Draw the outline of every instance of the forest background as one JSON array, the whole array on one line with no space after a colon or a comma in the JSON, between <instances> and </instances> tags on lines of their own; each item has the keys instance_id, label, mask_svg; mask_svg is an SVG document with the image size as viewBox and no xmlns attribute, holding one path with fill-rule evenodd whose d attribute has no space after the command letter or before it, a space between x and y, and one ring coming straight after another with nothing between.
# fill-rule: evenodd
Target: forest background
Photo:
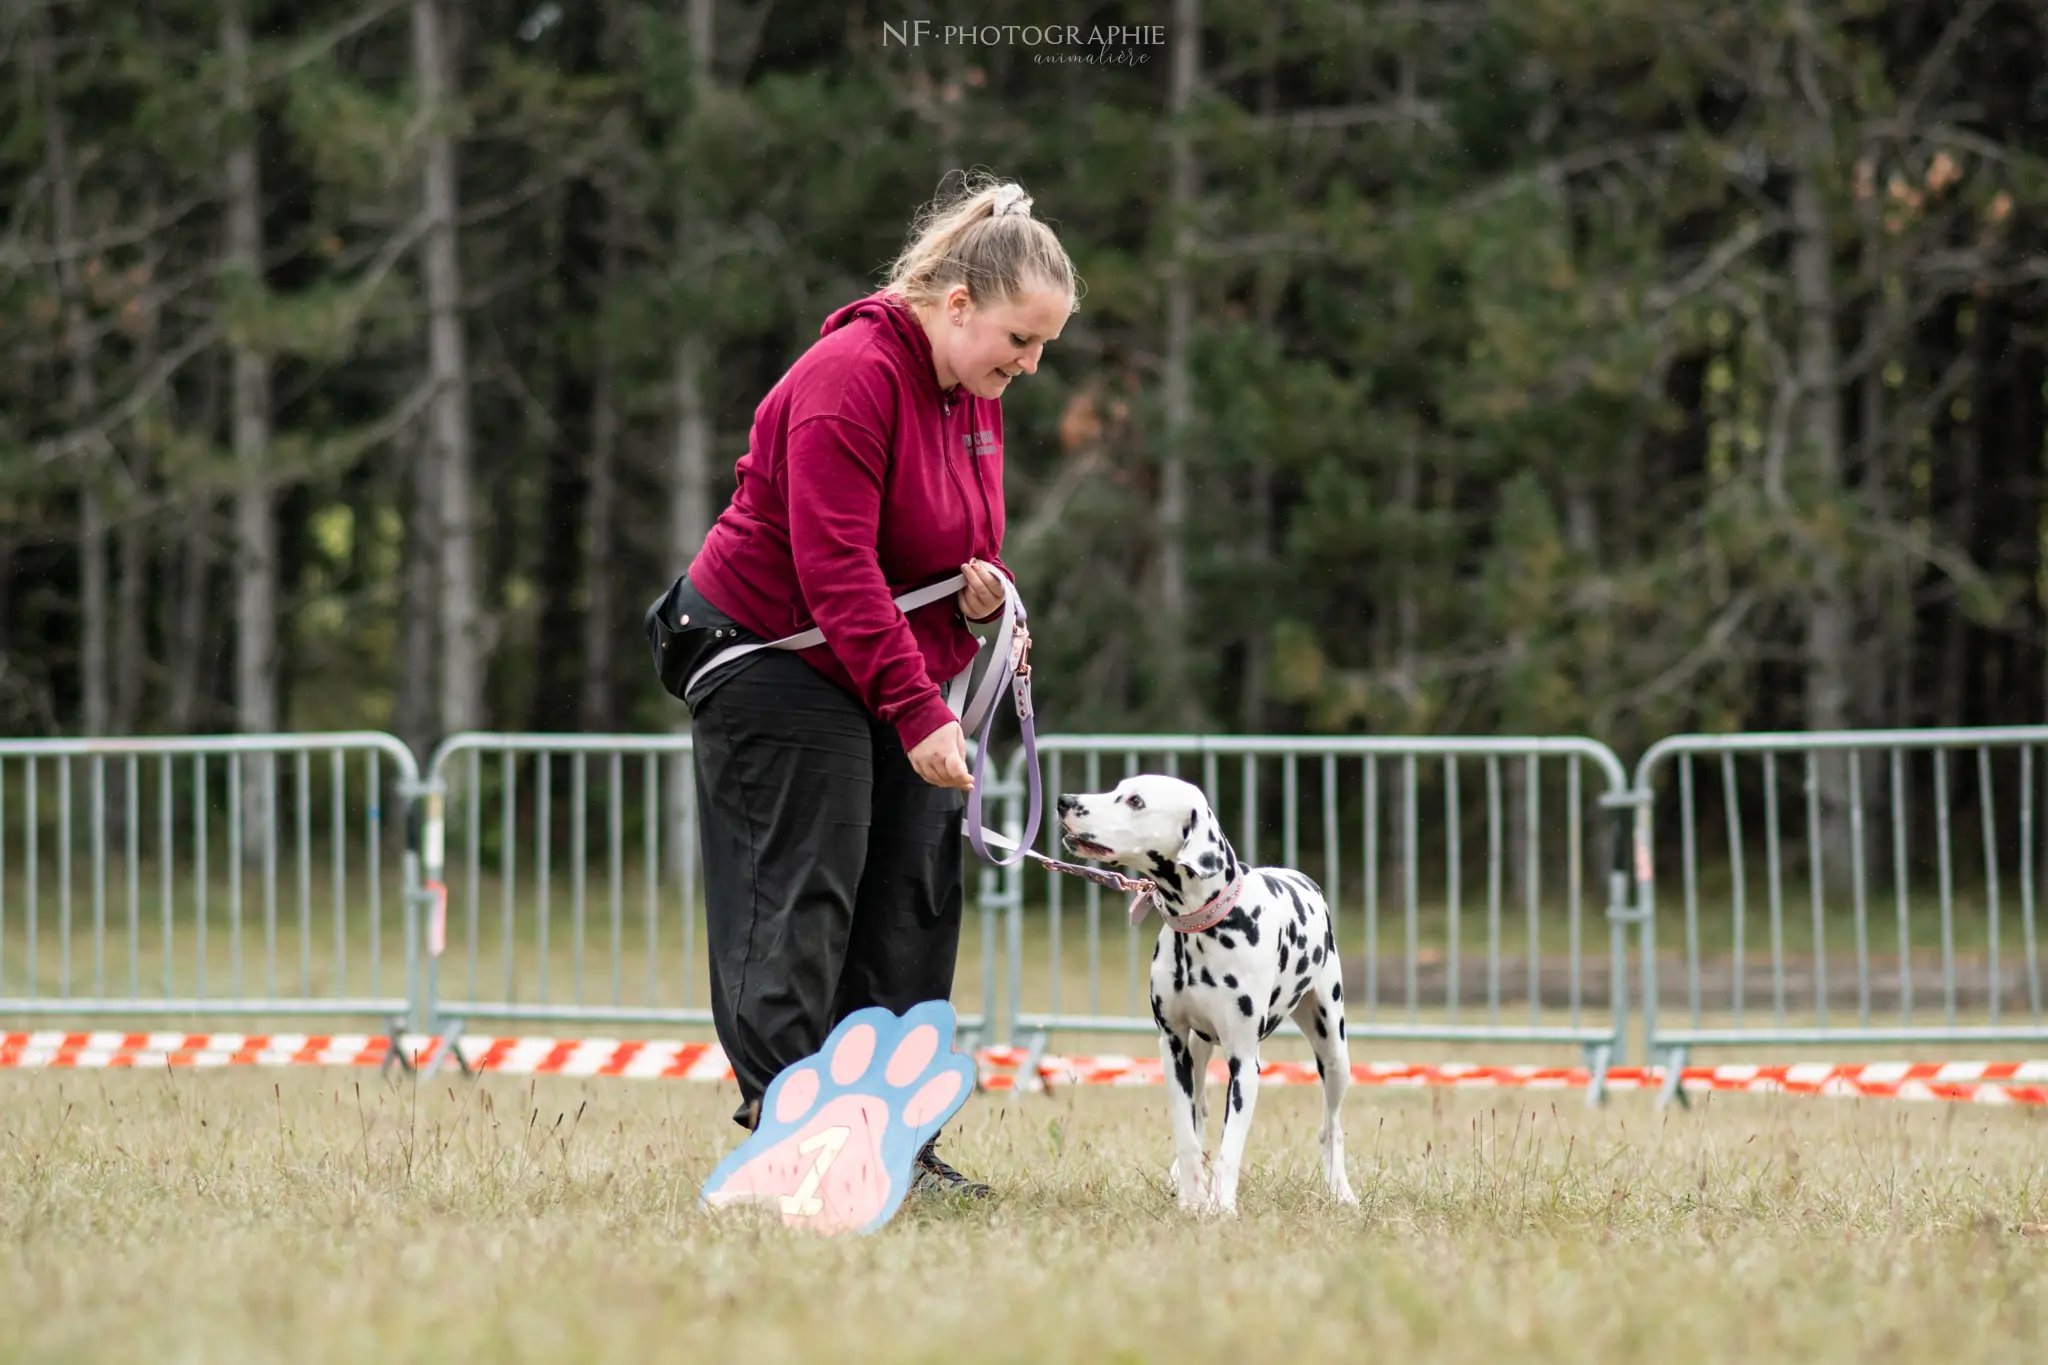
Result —
<instances>
[{"instance_id":1,"label":"forest background","mask_svg":"<svg viewBox=\"0 0 2048 1365\"><path fill-rule=\"evenodd\" d=\"M1006 406L1010 562L1032 607L1040 710L1059 731L1588 733L1626 754L1672 730L2048 722L2048 7L2026 0L1184 0L1154 5L794 3L790 0L151 0L13 0L0 27L0 727L17 736L387 728L420 749L459 729L657 731L683 718L652 672L639 624L726 500L755 406L836 306L871 289L946 170L980 165L1028 186L1087 281L1079 314ZM1043 24L1126 30L1077 47L1028 39Z\"/></svg>"}]
</instances>

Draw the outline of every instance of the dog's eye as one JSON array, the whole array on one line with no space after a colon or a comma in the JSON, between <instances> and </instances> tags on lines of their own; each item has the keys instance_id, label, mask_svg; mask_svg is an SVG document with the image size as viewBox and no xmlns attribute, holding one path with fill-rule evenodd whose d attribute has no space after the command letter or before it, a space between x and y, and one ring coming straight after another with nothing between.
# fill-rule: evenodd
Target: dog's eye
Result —
<instances>
[{"instance_id":1,"label":"dog's eye","mask_svg":"<svg viewBox=\"0 0 2048 1365\"><path fill-rule=\"evenodd\" d=\"M1136 794L1131 794L1126 799L1127 804L1134 810L1142 810L1144 807L1144 803L1141 797Z\"/></svg>"}]
</instances>

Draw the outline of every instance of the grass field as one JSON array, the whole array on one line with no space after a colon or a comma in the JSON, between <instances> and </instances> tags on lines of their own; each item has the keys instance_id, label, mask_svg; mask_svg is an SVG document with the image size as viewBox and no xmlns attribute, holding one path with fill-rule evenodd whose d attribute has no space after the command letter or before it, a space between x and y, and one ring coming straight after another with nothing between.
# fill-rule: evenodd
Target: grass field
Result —
<instances>
[{"instance_id":1,"label":"grass field","mask_svg":"<svg viewBox=\"0 0 2048 1365\"><path fill-rule=\"evenodd\" d=\"M1355 1090L1347 1106L1356 1211L1327 1206L1313 1174L1316 1096L1302 1089L1263 1092L1235 1223L1191 1223L1176 1212L1161 1183L1168 1147L1162 1091L1074 1091L1047 1098L974 1098L948 1133L947 1153L1006 1192L994 1209L914 1208L874 1238L815 1243L745 1213L705 1214L695 1187L733 1141L730 1088L667 1082L394 1082L339 1072L0 1075L0 1360L578 1361L1391 1360L1920 1361L2036 1359L2048 1328L2048 1116L1948 1106L1720 1095L1690 1114L1657 1114L1637 1095L1588 1113L1570 1096Z\"/></svg>"}]
</instances>

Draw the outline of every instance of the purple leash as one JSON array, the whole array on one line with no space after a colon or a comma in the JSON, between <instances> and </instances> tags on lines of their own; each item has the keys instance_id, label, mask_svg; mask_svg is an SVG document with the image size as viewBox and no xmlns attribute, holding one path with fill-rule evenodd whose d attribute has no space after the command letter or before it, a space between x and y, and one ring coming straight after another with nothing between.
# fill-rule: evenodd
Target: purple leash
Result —
<instances>
[{"instance_id":1,"label":"purple leash","mask_svg":"<svg viewBox=\"0 0 2048 1365\"><path fill-rule=\"evenodd\" d=\"M1032 853L1041 825L1043 796L1035 733L1035 717L1030 688L1031 670L1028 660L1030 638L1025 609L1013 585L1005 581L1005 609L997 643L998 653L991 663L976 705L987 699L986 712L982 714L965 824L971 847L984 862L1001 869L1015 866ZM1012 696L1024 746L1028 796L1026 825L1021 841L1010 845L1015 852L1007 861L989 849L991 838L1004 845L1011 842L984 829L982 814L984 779L997 710L995 690L1006 685Z\"/></svg>"},{"instance_id":2,"label":"purple leash","mask_svg":"<svg viewBox=\"0 0 2048 1365\"><path fill-rule=\"evenodd\" d=\"M967 732L978 731L976 755L964 829L977 856L994 866L1008 869L1027 857L1125 891L1149 890L1151 883L1055 861L1033 851L1042 820L1043 793L1037 753L1028 656L1030 640L1025 609L1013 583L1004 578L1005 603L992 660L970 702L968 698L973 662L947 686L947 704ZM1005 689L1012 695L1025 749L1028 791L1028 817L1021 845L982 827L983 778L1000 697ZM700 665L685 684L684 694L701 678L728 662L761 649L800 651L825 645L825 635L814 628L776 640L728 647ZM963 574L897 596L895 606L906 613L953 595L966 585ZM990 851L990 844L1015 850L1007 861Z\"/></svg>"}]
</instances>

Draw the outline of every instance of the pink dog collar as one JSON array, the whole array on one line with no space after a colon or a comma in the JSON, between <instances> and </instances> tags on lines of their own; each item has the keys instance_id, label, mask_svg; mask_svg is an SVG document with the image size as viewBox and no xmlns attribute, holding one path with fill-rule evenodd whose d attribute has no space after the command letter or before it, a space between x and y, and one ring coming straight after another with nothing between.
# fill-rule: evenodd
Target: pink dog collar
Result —
<instances>
[{"instance_id":1,"label":"pink dog collar","mask_svg":"<svg viewBox=\"0 0 2048 1365\"><path fill-rule=\"evenodd\" d=\"M1169 927L1183 934L1198 933L1213 927L1229 916L1236 906L1242 891L1243 877L1239 876L1195 911L1181 916L1170 915L1160 910L1161 917ZM1130 913L1132 925L1139 924L1157 904L1156 888L1141 893L1133 902Z\"/></svg>"}]
</instances>

